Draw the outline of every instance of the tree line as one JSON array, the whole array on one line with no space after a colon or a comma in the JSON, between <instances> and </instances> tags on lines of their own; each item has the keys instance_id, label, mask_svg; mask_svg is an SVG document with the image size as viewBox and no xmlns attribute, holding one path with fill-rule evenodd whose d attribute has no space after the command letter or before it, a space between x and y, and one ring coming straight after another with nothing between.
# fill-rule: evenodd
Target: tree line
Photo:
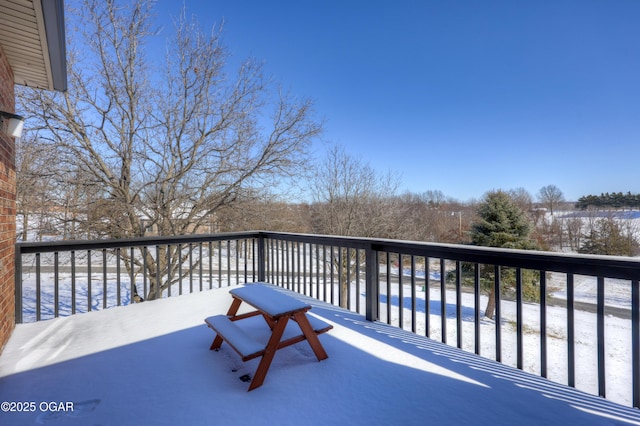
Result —
<instances>
[{"instance_id":1,"label":"tree line","mask_svg":"<svg viewBox=\"0 0 640 426\"><path fill-rule=\"evenodd\" d=\"M607 192L599 195L589 195L580 197L575 204L576 208L581 210L594 209L640 209L640 194L633 194L630 192L623 194L622 192L612 193Z\"/></svg>"}]
</instances>

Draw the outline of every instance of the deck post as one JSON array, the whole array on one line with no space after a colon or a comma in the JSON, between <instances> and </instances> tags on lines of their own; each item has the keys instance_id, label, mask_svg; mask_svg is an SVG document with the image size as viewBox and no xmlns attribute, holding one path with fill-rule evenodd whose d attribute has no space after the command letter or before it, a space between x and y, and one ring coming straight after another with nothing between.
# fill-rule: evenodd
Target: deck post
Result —
<instances>
[{"instance_id":1,"label":"deck post","mask_svg":"<svg viewBox=\"0 0 640 426\"><path fill-rule=\"evenodd\" d=\"M366 289L366 302L365 300L366 317L367 321L377 321L379 318L379 305L378 300L379 288L379 271L377 250L374 249L373 245L370 245L365 248L365 263L366 279L365 283Z\"/></svg>"},{"instance_id":2,"label":"deck post","mask_svg":"<svg viewBox=\"0 0 640 426\"><path fill-rule=\"evenodd\" d=\"M18 245L16 245L15 250L15 277L14 281L15 285L15 323L20 325L23 321L23 317L22 313L23 307L22 300L23 302L22 285L22 258L21 247Z\"/></svg>"}]
</instances>

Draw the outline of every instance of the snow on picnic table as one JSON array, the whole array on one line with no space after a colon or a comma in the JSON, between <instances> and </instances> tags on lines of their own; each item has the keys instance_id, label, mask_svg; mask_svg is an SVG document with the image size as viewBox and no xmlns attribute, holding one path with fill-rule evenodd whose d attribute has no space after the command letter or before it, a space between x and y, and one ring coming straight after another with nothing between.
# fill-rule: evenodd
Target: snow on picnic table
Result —
<instances>
[{"instance_id":1,"label":"snow on picnic table","mask_svg":"<svg viewBox=\"0 0 640 426\"><path fill-rule=\"evenodd\" d=\"M258 360L242 363L234 352L224 345L219 352L208 351L214 334L203 322L205 317L226 312L231 301L227 288L28 324L19 324L0 358L0 401L41 401L74 402L74 411L0 412L0 424L17 425L47 424L52 425L116 424L195 425L220 423L242 425L325 425L329 424L406 425L442 424L453 425L601 425L640 424L639 412L468 353L385 324L367 322L361 315L296 295L313 306L311 313L334 325L334 330L319 336L330 358L319 363L305 342L278 351L263 386L251 392L239 377L255 370ZM259 316L241 321L244 328L258 339L267 339L270 330Z\"/></svg>"}]
</instances>

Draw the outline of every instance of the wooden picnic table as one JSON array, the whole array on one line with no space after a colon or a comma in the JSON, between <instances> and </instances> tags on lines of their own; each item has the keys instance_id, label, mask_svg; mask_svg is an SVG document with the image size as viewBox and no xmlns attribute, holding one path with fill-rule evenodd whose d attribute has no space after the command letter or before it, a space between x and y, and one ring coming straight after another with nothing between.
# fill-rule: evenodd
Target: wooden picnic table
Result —
<instances>
[{"instance_id":1,"label":"wooden picnic table","mask_svg":"<svg viewBox=\"0 0 640 426\"><path fill-rule=\"evenodd\" d=\"M312 316L307 315L311 305L286 294L275 285L264 283L252 283L241 287L235 288L229 291L233 299L230 307L226 315L216 315L205 319L206 324L215 331L216 335L210 347L211 351L219 349L225 340L241 357L244 362L258 357L262 357L249 386L250 391L262 385L275 354L277 350L306 340L319 361L329 358L319 339L318 335L330 330L332 326ZM262 315L271 330L271 334L266 345L256 340L235 324L236 321L258 315ZM300 329L300 334L287 338L283 340L284 332L289 320L293 320ZM241 303L245 303L256 309L246 313L238 314Z\"/></svg>"}]
</instances>

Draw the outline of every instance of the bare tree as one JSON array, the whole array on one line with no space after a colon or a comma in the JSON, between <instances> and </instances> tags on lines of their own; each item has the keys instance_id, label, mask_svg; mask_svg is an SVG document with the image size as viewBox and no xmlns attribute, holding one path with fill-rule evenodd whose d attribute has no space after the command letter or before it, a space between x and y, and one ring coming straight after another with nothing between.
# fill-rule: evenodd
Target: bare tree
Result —
<instances>
[{"instance_id":1,"label":"bare tree","mask_svg":"<svg viewBox=\"0 0 640 426\"><path fill-rule=\"evenodd\" d=\"M216 226L218 231L227 232L254 230L266 230L280 232L286 232L307 233L311 232L309 206L305 204L292 204L269 197L269 199L243 199L216 212Z\"/></svg>"},{"instance_id":2,"label":"bare tree","mask_svg":"<svg viewBox=\"0 0 640 426\"><path fill-rule=\"evenodd\" d=\"M33 135L28 133L16 141L16 184L17 188L16 201L17 215L22 221L20 228L20 237L21 241L27 241L31 232L35 233L40 239L44 231L42 222L45 210L52 204L51 196L53 185L52 179L54 171L51 166L52 151L48 145L40 142ZM32 228L36 223L36 229Z\"/></svg>"},{"instance_id":3,"label":"bare tree","mask_svg":"<svg viewBox=\"0 0 640 426\"><path fill-rule=\"evenodd\" d=\"M466 242L466 237L470 222L475 213L468 206L446 197L439 191L428 191L421 194L407 193L403 194L397 198L397 206L394 211L395 219L394 232L392 238L421 241L456 243Z\"/></svg>"},{"instance_id":4,"label":"bare tree","mask_svg":"<svg viewBox=\"0 0 640 426\"><path fill-rule=\"evenodd\" d=\"M567 237L568 244L571 251L576 251L580 248L583 235L582 229L583 225L583 219L579 216L574 216L567 219L565 225Z\"/></svg>"},{"instance_id":5,"label":"bare tree","mask_svg":"<svg viewBox=\"0 0 640 426\"><path fill-rule=\"evenodd\" d=\"M68 63L69 89L64 95L26 90L23 94L24 108L37 119L41 137L49 139L59 152L60 166L71 172L89 176L82 185L90 186L100 213L98 218L107 237L142 237L150 226L161 235L176 235L198 231L210 224L210 216L223 206L233 203L246 192L255 192L268 187L275 179L294 173L305 163L308 146L321 131L321 123L314 119L311 101L292 97L280 90L264 77L261 63L248 59L232 74L227 63L228 52L222 44L220 28L206 33L185 18L185 11L176 21L174 39L161 66L155 67L145 58L144 47L154 33L151 20L154 1L138 0L124 6L116 1L83 0L82 15L76 17L81 37L73 41ZM154 299L176 279L165 260L171 258L172 263L180 260L180 252L161 253L158 262L148 261L151 289L146 298Z\"/></svg>"},{"instance_id":6,"label":"bare tree","mask_svg":"<svg viewBox=\"0 0 640 426\"><path fill-rule=\"evenodd\" d=\"M426 203L431 207L439 207L447 201L447 200L443 192L439 190L426 190L422 195Z\"/></svg>"},{"instance_id":7,"label":"bare tree","mask_svg":"<svg viewBox=\"0 0 640 426\"><path fill-rule=\"evenodd\" d=\"M557 186L553 185L548 185L543 187L539 190L538 197L539 201L549 208L550 213L553 215L554 209L558 204L564 201L564 196L561 190Z\"/></svg>"},{"instance_id":8,"label":"bare tree","mask_svg":"<svg viewBox=\"0 0 640 426\"><path fill-rule=\"evenodd\" d=\"M533 199L531 195L525 188L519 187L508 191L509 195L517 206L524 212L529 214L532 210L533 206Z\"/></svg>"},{"instance_id":9,"label":"bare tree","mask_svg":"<svg viewBox=\"0 0 640 426\"><path fill-rule=\"evenodd\" d=\"M397 176L390 173L382 174L376 171L366 163L347 154L342 148L335 146L328 153L326 158L318 166L311 184L311 193L315 202L311 205L312 229L317 233L345 236L376 237L382 238L390 236L394 229L395 204L397 199L394 195L399 185ZM341 277L342 284L340 302L341 306L347 307L349 285L346 276L356 276L347 272L362 260L362 253L356 250L344 250L335 252L331 250L332 266Z\"/></svg>"}]
</instances>

